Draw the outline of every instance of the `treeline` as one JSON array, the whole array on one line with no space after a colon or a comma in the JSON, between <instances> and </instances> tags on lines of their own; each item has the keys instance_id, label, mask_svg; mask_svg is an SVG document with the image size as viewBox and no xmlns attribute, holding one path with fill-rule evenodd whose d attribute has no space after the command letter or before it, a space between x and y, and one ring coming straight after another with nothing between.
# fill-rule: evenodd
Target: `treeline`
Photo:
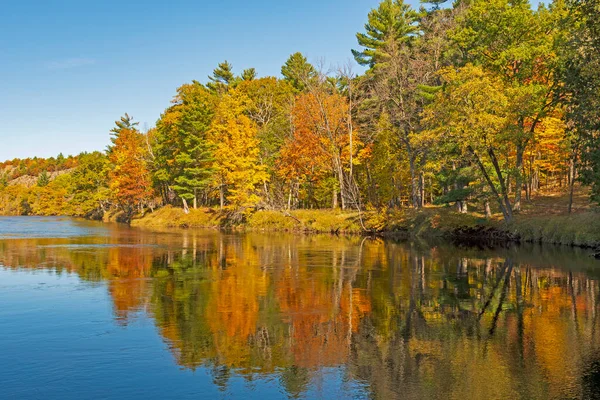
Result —
<instances>
[{"instance_id":1,"label":"treeline","mask_svg":"<svg viewBox=\"0 0 600 400\"><path fill-rule=\"evenodd\" d=\"M258 77L253 67L236 76L230 63L220 63L205 83L195 81L182 85L153 128L143 133L127 114L116 123L107 152L81 155L75 172L25 190L25 194L6 193L12 185L5 183L0 208L11 202L13 212L47 213L43 192L61 191L54 203L64 203L65 210L76 215L97 214L111 207L120 209L128 216L168 204L188 209L201 206L218 207L238 221L257 209L334 208L365 210L407 206L419 208L427 204L455 204L462 213L472 205L489 215L499 211L508 222L527 199L543 187L561 186L572 191L576 180L591 187L591 200L600 201L600 5L600 0L561 0L533 9L527 1L489 0L462 0L447 8L437 1L417 10L399 0L385 0L370 12L363 32L357 34L359 49L352 52L356 61L367 68L364 74L355 74L348 65L332 70L310 64L300 52L292 55L281 69L281 77Z\"/></svg>"},{"instance_id":2,"label":"treeline","mask_svg":"<svg viewBox=\"0 0 600 400\"><path fill-rule=\"evenodd\" d=\"M10 181L25 176L38 176L42 174L62 171L71 169L77 166L77 156L65 156L61 153L57 157L43 158L34 157L34 158L8 160L0 163L0 180L5 185Z\"/></svg>"},{"instance_id":3,"label":"treeline","mask_svg":"<svg viewBox=\"0 0 600 400\"><path fill-rule=\"evenodd\" d=\"M111 166L105 154L101 152L95 152L66 157L60 155L56 158L15 160L4 163L0 166L0 214L11 215L68 215L92 218L102 218L104 212L116 206L108 187L108 176Z\"/></svg>"}]
</instances>

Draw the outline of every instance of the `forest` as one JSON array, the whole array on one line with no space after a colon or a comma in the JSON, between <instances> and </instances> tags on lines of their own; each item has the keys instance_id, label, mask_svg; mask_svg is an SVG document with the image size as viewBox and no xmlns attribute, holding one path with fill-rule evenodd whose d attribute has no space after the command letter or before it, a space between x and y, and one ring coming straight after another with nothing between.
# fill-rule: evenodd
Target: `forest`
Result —
<instances>
[{"instance_id":1,"label":"forest","mask_svg":"<svg viewBox=\"0 0 600 400\"><path fill-rule=\"evenodd\" d=\"M400 0L384 0L368 14L351 55L360 67L311 64L302 53L293 53L281 68L281 77L260 77L254 67L237 72L227 60L218 65L207 79L182 84L154 126L144 131L128 113L116 120L107 150L65 157L17 159L0 163L0 215L68 215L100 219L107 213L118 212L128 221L168 205L188 213L192 209L207 208L239 224L261 209L285 213L300 209L340 209L359 213L446 205L461 213L475 211L510 223L532 197L544 190L558 190L571 195L567 212L571 212L574 188L584 190L591 203L600 203L600 18L600 0L558 0L535 7L525 0L458 0L452 5L433 0L416 9Z\"/></svg>"}]
</instances>

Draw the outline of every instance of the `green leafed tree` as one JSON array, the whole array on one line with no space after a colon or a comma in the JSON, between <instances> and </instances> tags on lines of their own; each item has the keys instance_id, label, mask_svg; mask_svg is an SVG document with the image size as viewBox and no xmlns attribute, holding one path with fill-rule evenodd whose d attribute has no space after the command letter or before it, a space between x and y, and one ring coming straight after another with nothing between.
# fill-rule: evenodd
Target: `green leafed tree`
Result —
<instances>
[{"instance_id":1,"label":"green leafed tree","mask_svg":"<svg viewBox=\"0 0 600 400\"><path fill-rule=\"evenodd\" d=\"M510 135L506 135L506 126L510 124L510 104L505 85L499 77L484 71L481 67L469 64L457 70L449 67L441 72L445 85L443 91L438 94L434 102L428 106L424 113L424 121L428 128L421 137L428 145L438 148L445 148L457 155L457 158L470 160L477 167L482 181L486 182L492 198L497 202L506 222L510 222L513 217L512 205L508 195L505 175L507 168L503 155L514 147Z\"/></svg>"},{"instance_id":2,"label":"green leafed tree","mask_svg":"<svg viewBox=\"0 0 600 400\"><path fill-rule=\"evenodd\" d=\"M75 215L85 217L100 219L108 208L110 200L110 194L108 178L110 167L108 157L102 153L98 152L83 153L78 156L79 164L71 174L71 197L70 202Z\"/></svg>"},{"instance_id":3,"label":"green leafed tree","mask_svg":"<svg viewBox=\"0 0 600 400\"><path fill-rule=\"evenodd\" d=\"M465 56L463 61L480 65L486 70L499 76L507 84L506 88L512 112L507 129L512 130L511 135L516 147L509 178L515 182L514 210L521 210L521 194L525 177L523 171L524 155L527 149L535 139L535 134L540 122L554 110L557 104L557 99L554 94L561 84L553 72L557 61L554 46L555 39L560 33L560 27L555 20L555 15L560 12L560 4L556 3L551 11L543 6L534 11L527 0L474 0L469 2L465 11L458 19L457 27L451 35L455 43Z\"/></svg>"},{"instance_id":4,"label":"green leafed tree","mask_svg":"<svg viewBox=\"0 0 600 400\"><path fill-rule=\"evenodd\" d=\"M213 92L197 82L180 86L173 101L173 105L164 112L157 123L156 131L152 139L153 153L155 157L155 182L164 196L166 201L173 201L169 196L173 193L187 206L187 201L193 201L195 208L197 204L198 194L208 186L213 172L212 167L213 158L211 146L206 136L212 121L217 101L217 97Z\"/></svg>"}]
</instances>

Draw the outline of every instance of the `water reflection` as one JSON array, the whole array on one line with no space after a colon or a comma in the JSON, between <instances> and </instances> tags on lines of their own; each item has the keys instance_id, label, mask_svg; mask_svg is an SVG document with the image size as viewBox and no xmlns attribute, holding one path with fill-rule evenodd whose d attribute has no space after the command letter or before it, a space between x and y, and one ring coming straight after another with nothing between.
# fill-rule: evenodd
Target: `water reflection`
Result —
<instances>
[{"instance_id":1,"label":"water reflection","mask_svg":"<svg viewBox=\"0 0 600 400\"><path fill-rule=\"evenodd\" d=\"M344 380L372 398L438 398L461 399L502 398L600 398L600 344L598 315L600 264L582 252L557 248L511 247L495 250L458 248L447 244L397 243L376 239L260 234L228 235L210 231L167 232L156 234L110 226L108 235L71 238L15 239L0 241L0 263L9 268L39 268L74 272L86 281L107 281L116 320L124 326L141 312L151 316L178 364L187 369L207 368L212 373L214 384L226 390L232 376L241 375L251 379L275 376L291 397L304 397L309 387L328 368L343 367Z\"/></svg>"}]
</instances>

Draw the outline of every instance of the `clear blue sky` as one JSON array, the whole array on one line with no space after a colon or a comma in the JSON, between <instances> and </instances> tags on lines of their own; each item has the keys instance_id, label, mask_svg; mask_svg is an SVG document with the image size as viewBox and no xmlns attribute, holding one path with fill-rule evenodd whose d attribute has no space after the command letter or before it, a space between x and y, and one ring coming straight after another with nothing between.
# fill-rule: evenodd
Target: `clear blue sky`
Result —
<instances>
[{"instance_id":1,"label":"clear blue sky","mask_svg":"<svg viewBox=\"0 0 600 400\"><path fill-rule=\"evenodd\" d=\"M177 86L194 79L204 82L218 62L228 59L238 73L244 68L255 67L260 76L279 75L280 67L291 53L301 51L313 62L324 59L328 65L343 64L351 59L350 48L356 48L355 32L362 30L369 10L377 6L379 0L263 0L259 1L225 0L204 1L182 0L145 1L109 0L20 0L4 2L0 15L0 160L38 156L44 157L104 149L108 141L108 133L115 120L127 112L144 125L152 126L171 99Z\"/></svg>"}]
</instances>

